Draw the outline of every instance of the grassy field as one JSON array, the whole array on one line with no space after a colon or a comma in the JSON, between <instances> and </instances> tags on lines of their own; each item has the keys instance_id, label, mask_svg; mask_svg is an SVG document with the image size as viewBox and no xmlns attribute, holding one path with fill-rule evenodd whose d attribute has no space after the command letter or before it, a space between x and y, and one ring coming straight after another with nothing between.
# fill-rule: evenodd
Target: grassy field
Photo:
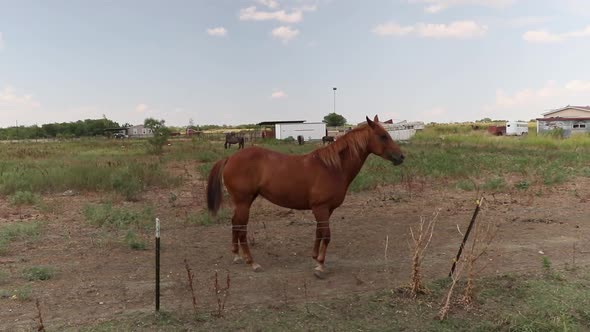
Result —
<instances>
[{"instance_id":1,"label":"grassy field","mask_svg":"<svg viewBox=\"0 0 590 332\"><path fill-rule=\"evenodd\" d=\"M159 317L141 313L119 316L100 324L85 327L88 331L153 330L213 330L218 331L253 330L325 330L494 331L575 331L589 329L590 270L583 268L555 271L549 263L539 261L546 273L495 276L478 280L476 302L468 306L454 302L449 318L442 322L435 319L450 280L439 280L429 284L430 293L413 300L398 289L388 289L375 293L301 303L289 303L276 307L262 306L229 311L221 318L203 310L196 317L183 313L164 312ZM91 202L82 201L81 217L88 227L94 227L108 234L115 234L132 250L146 249L146 233L151 231L154 210L141 197L153 189L169 189L161 200L174 205L173 191L196 174L206 177L214 162L237 151L235 146L226 150L220 142L172 139L160 157L149 154L145 141L88 139L84 140L43 143L24 142L0 145L0 193L9 207L18 209L20 220L21 208L37 209L45 218L52 213L59 213L64 207L53 206L48 197L70 191L99 198ZM446 190L498 192L513 191L540 195L554 186L583 177L590 177L590 135L562 139L552 136L537 136L533 128L527 137L494 137L481 130L472 130L470 126L437 125L427 127L408 142L400 143L407 157L403 165L396 167L376 156L370 157L350 188L352 193L370 190L382 185L400 184L410 189L425 185ZM0 224L0 255L4 254L13 243L42 241L45 222L19 220ZM269 140L259 145L281 152L299 154L310 152L322 144L308 143L300 146L295 143ZM22 278L29 280L49 280L60 272L41 264L22 271ZM183 217L191 224L206 226L216 222L205 214L188 214ZM18 295L0 290L1 297L29 298L24 287ZM0 284L7 281L9 274L0 269ZM222 217L227 221L231 212L222 209Z\"/></svg>"},{"instance_id":2,"label":"grassy field","mask_svg":"<svg viewBox=\"0 0 590 332\"><path fill-rule=\"evenodd\" d=\"M484 189L490 191L499 191L511 188L526 189L534 185L549 185L562 183L573 176L590 176L590 135L561 139L548 136L538 137L533 129L527 137L497 137L489 135L483 130L474 131L468 126L437 125L428 127L402 146L407 158L402 167L393 167L387 162L375 156L371 156L349 190L356 192L373 188L381 184L396 183L410 183L425 181L449 184L465 190ZM59 193L67 190L113 192L121 195L128 201L138 200L141 192L152 186L163 188L175 186L183 181L182 176L171 175L166 169L171 161L195 161L202 176L206 176L215 161L234 152L236 148L224 150L221 144L200 140L184 141L172 140L164 156L156 157L147 153L145 143L141 141L112 141L90 139L73 142L0 144L0 154L6 157L0 161L0 194L8 195L32 193ZM267 141L264 146L282 152L299 154L311 151L317 144L299 145L275 141Z\"/></svg>"}]
</instances>

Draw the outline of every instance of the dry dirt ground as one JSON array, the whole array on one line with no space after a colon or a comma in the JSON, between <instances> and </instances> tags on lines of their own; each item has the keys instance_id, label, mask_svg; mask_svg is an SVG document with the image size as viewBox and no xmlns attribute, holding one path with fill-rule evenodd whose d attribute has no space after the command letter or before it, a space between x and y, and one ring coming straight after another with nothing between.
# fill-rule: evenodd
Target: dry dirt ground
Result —
<instances>
[{"instance_id":1,"label":"dry dirt ground","mask_svg":"<svg viewBox=\"0 0 590 332\"><path fill-rule=\"evenodd\" d=\"M184 261L188 261L194 273L194 286L199 310L212 311L217 308L217 300L212 289L215 271L219 273L220 285L225 285L227 272L230 277L230 288L225 310L243 310L252 305L273 306L291 302L312 301L403 286L409 282L411 254L408 245L410 239L409 226L417 227L421 216L431 216L435 210L440 209L434 235L424 261L425 280L446 278L461 240L474 211L476 193L462 191L440 183L416 185L411 192L403 185L382 187L372 191L348 195L343 205L335 211L331 219L332 237L327 256L328 277L322 281L313 276L314 265L310 256L315 228L311 212L283 209L259 198L252 207L249 235L254 258L265 270L257 274L246 266L233 264L230 249L231 231L227 223L204 226L188 222L185 215L198 213L204 206L204 184L194 172L191 182L173 190L179 197L174 208L168 201L169 190L149 191L139 203L120 203L121 205L146 204L153 206L162 223L161 282L161 309L168 311L192 311L192 304ZM154 310L154 242L151 234L146 234L147 250L131 250L121 239L121 233L102 230L87 223L81 211L85 203L100 203L101 195L88 193L70 197L55 195L43 197L47 203L62 207L59 213L45 216L31 208L23 210L23 220L40 220L45 224L39 240L12 243L6 253L0 257L0 268L10 276L0 284L0 289L8 291L29 285L31 292L28 300L0 298L0 331L32 330L37 323L35 299L39 299L46 328L89 326L129 312L150 312ZM571 263L586 265L590 263L590 246L586 243L590 235L590 178L578 178L558 187L541 188L486 195L478 222L497 222L500 228L492 247L480 261L488 265L483 274L497 274L542 269L542 258L545 254L556 268ZM29 282L21 277L21 270L32 265L49 265L58 271L51 280ZM0 200L0 224L21 221L18 211L4 200ZM194 169L194 164L179 164L175 170Z\"/></svg>"}]
</instances>

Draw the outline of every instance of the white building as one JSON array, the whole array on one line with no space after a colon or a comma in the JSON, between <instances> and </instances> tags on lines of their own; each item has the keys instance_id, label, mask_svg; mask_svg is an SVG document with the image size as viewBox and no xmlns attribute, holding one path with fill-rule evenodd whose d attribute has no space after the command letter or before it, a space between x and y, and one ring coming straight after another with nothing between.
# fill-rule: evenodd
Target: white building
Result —
<instances>
[{"instance_id":1,"label":"white building","mask_svg":"<svg viewBox=\"0 0 590 332\"><path fill-rule=\"evenodd\" d=\"M149 128L145 128L143 124L139 125L133 126L127 128L127 133L128 137L133 138L148 137L152 137L153 133L151 129Z\"/></svg>"},{"instance_id":2,"label":"white building","mask_svg":"<svg viewBox=\"0 0 590 332\"><path fill-rule=\"evenodd\" d=\"M275 123L275 139L285 139L291 137L296 140L299 135L303 136L305 141L316 140L321 140L326 134L326 124L322 122L306 122L302 123Z\"/></svg>"}]
</instances>

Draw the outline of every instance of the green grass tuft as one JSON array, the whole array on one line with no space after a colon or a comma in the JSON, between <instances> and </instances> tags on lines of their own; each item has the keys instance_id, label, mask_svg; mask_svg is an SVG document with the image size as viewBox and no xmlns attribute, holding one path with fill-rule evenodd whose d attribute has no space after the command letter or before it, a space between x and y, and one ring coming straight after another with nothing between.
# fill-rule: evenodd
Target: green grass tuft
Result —
<instances>
[{"instance_id":1,"label":"green grass tuft","mask_svg":"<svg viewBox=\"0 0 590 332\"><path fill-rule=\"evenodd\" d=\"M47 266L33 266L23 270L23 277L29 281L44 280L48 280L54 277L55 273L55 269L51 267Z\"/></svg>"},{"instance_id":2,"label":"green grass tuft","mask_svg":"<svg viewBox=\"0 0 590 332\"><path fill-rule=\"evenodd\" d=\"M38 238L40 234L42 225L40 222L24 222L18 223L7 224L0 227L0 255L6 251L9 244L11 242L19 240L33 240Z\"/></svg>"}]
</instances>

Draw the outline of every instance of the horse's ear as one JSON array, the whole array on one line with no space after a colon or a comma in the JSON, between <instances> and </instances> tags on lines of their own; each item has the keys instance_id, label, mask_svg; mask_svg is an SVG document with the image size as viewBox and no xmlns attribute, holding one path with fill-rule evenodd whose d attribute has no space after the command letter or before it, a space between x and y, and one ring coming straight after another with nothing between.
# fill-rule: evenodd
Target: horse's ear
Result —
<instances>
[{"instance_id":1,"label":"horse's ear","mask_svg":"<svg viewBox=\"0 0 590 332\"><path fill-rule=\"evenodd\" d=\"M378 114L377 116L376 114L373 121L378 122L379 122Z\"/></svg>"},{"instance_id":2,"label":"horse's ear","mask_svg":"<svg viewBox=\"0 0 590 332\"><path fill-rule=\"evenodd\" d=\"M366 116L366 118L368 125L372 128L376 127L375 126L375 123L372 121Z\"/></svg>"}]
</instances>

